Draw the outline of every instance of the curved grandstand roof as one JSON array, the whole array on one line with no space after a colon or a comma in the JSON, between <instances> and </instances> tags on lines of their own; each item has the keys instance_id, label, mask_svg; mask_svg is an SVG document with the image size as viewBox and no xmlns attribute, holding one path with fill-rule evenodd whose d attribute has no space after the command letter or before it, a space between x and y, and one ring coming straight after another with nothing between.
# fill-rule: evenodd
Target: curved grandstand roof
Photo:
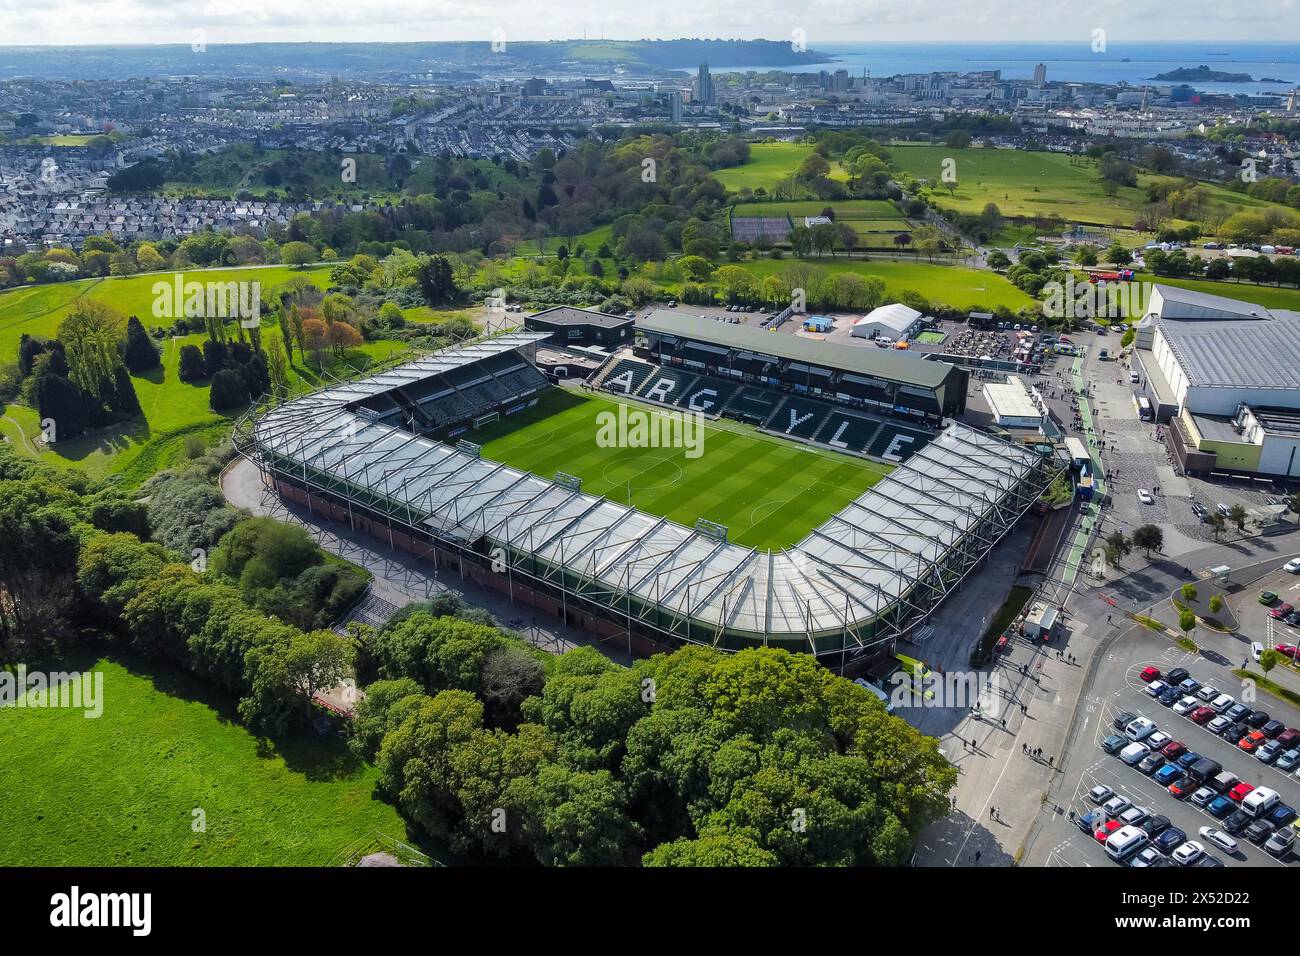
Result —
<instances>
[{"instance_id":1,"label":"curved grandstand roof","mask_svg":"<svg viewBox=\"0 0 1300 956\"><path fill-rule=\"evenodd\" d=\"M597 595L621 614L632 603L718 633L817 646L817 638L849 632L923 595L944 594L952 582L947 557L960 549L984 553L1038 495L1042 458L1037 452L954 423L904 463L788 550L763 553L496 462L358 414L355 405L380 391L537 341L545 335L515 333L472 346L449 350L359 382L341 384L266 410L252 420L252 435L263 459L273 470L457 545L485 540L535 569L555 569L566 587Z\"/></svg>"}]
</instances>

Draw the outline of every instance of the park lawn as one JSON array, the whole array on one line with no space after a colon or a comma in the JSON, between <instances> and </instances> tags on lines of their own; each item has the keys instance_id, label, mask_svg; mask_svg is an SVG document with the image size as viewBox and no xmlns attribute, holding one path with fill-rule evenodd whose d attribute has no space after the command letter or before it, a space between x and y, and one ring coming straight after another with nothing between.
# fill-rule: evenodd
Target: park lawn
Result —
<instances>
[{"instance_id":1,"label":"park lawn","mask_svg":"<svg viewBox=\"0 0 1300 956\"><path fill-rule=\"evenodd\" d=\"M987 309L1002 305L1014 310L1026 306L1033 306L1036 300L1019 289L1003 276L990 270L978 270L962 266L938 263L888 260L850 260L825 257L818 259L760 259L736 264L760 277L772 274L780 275L792 263L809 266L823 273L848 272L877 277L885 282L887 299L896 299L904 289L917 292L934 304L944 304L960 309Z\"/></svg>"},{"instance_id":2,"label":"park lawn","mask_svg":"<svg viewBox=\"0 0 1300 956\"><path fill-rule=\"evenodd\" d=\"M734 216L779 216L787 213L796 220L806 216L819 216L828 207L834 211L836 220L904 220L904 215L888 200L868 199L852 199L848 200L816 200L753 202L739 203L734 208Z\"/></svg>"},{"instance_id":3,"label":"park lawn","mask_svg":"<svg viewBox=\"0 0 1300 956\"><path fill-rule=\"evenodd\" d=\"M186 454L186 438L197 433L209 448L218 445L228 437L239 412L218 414L209 409L209 382L183 383L178 376L179 351L184 344L202 345L203 334L166 339L162 345L162 367L132 378L144 417L102 428L74 439L58 442L51 448L36 442L42 431L36 410L14 402L0 411L0 432L9 439L15 450L53 465L78 468L97 480L116 475L128 488L137 486L159 471L179 463ZM326 366L335 377L357 376L371 363L389 361L407 351L402 343L383 340L363 343L342 359ZM297 390L308 391L330 380L296 356L289 372Z\"/></svg>"},{"instance_id":4,"label":"park lawn","mask_svg":"<svg viewBox=\"0 0 1300 956\"><path fill-rule=\"evenodd\" d=\"M110 304L125 316L136 315L147 328L158 326L171 327L171 318L154 318L153 308L156 297L153 289L157 282L173 282L174 271L131 276L88 279L30 287L0 293L0 362L14 361L21 333L55 338L60 323L78 298L84 296ZM296 275L303 275L322 289L329 287L331 266L323 264L301 268L279 265L251 268L195 269L184 271L185 281L214 282L259 281L262 295Z\"/></svg>"},{"instance_id":5,"label":"park lawn","mask_svg":"<svg viewBox=\"0 0 1300 956\"><path fill-rule=\"evenodd\" d=\"M1004 216L1050 216L1057 213L1068 222L1131 226L1140 208L1146 203L1145 184L1156 177L1140 175L1138 187L1120 187L1114 198L1105 195L1098 180L1097 161L1073 155L1008 149L980 148L955 149L944 146L895 146L890 149L895 168L930 183L935 200L941 207L967 213L979 213L988 202L996 204ZM941 180L942 166L945 159L954 159L957 185L951 194Z\"/></svg>"},{"instance_id":6,"label":"park lawn","mask_svg":"<svg viewBox=\"0 0 1300 956\"><path fill-rule=\"evenodd\" d=\"M714 176L730 191L738 191L744 188L754 189L762 187L770 191L774 186L797 171L804 159L812 153L813 147L801 144L780 142L776 143L758 143L751 146L749 161L740 166L724 168L714 171ZM832 161L829 179L847 181L849 175Z\"/></svg>"},{"instance_id":7,"label":"park lawn","mask_svg":"<svg viewBox=\"0 0 1300 956\"><path fill-rule=\"evenodd\" d=\"M5 797L0 802L0 866L328 866L381 835L404 841L407 828L394 807L375 796L376 768L352 757L340 743L306 733L271 742L254 736L237 723L233 702L191 675L164 665L89 658L56 668L103 673L103 714L93 720L74 709L0 709L0 775L5 781ZM196 809L203 812L206 832L193 830Z\"/></svg>"},{"instance_id":8,"label":"park lawn","mask_svg":"<svg viewBox=\"0 0 1300 956\"><path fill-rule=\"evenodd\" d=\"M617 412L620 402L604 395L586 395L556 388L545 393L536 407L471 432L463 437L483 445L482 456L550 479L559 471L583 478L583 490L692 527L700 517L729 527L729 541L761 549L780 549L794 545L810 531L891 471L892 466L786 441L737 424L706 423L701 455L687 458L687 448L601 447L596 443L600 412ZM660 419L666 413L641 403L626 402L632 409Z\"/></svg>"},{"instance_id":9,"label":"park lawn","mask_svg":"<svg viewBox=\"0 0 1300 956\"><path fill-rule=\"evenodd\" d=\"M575 236L572 242L561 236L551 236L546 239L545 252L546 256L554 256L560 245L568 245L570 253L575 253L579 244L584 248L594 253L606 242L613 246L612 225L606 224ZM540 247L539 241L534 238L517 243L512 250L514 256L538 256Z\"/></svg>"}]
</instances>

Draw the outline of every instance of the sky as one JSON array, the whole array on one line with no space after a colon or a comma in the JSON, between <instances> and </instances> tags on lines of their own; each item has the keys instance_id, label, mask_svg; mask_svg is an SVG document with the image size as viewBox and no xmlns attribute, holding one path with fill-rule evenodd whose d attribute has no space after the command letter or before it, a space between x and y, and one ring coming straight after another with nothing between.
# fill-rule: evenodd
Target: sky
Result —
<instances>
[{"instance_id":1,"label":"sky","mask_svg":"<svg viewBox=\"0 0 1300 956\"><path fill-rule=\"evenodd\" d=\"M487 41L498 35L519 41L576 38L789 38L795 29L804 30L810 49L819 42L874 41L1084 41L1096 27L1105 29L1113 42L1200 40L1273 42L1300 40L1300 0L707 0L443 0L0 0L0 45L190 44L201 29L208 43L311 41Z\"/></svg>"}]
</instances>

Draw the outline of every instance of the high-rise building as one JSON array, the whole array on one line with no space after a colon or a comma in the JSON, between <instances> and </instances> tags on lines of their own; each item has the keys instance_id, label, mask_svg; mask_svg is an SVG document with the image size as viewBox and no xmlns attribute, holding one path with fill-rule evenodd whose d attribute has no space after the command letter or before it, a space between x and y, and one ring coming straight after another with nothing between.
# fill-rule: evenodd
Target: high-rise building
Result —
<instances>
[{"instance_id":1,"label":"high-rise building","mask_svg":"<svg viewBox=\"0 0 1300 956\"><path fill-rule=\"evenodd\" d=\"M1046 81L1047 68L1045 64L1039 62L1034 69L1033 81L1036 86L1041 86L1045 85Z\"/></svg>"},{"instance_id":2,"label":"high-rise building","mask_svg":"<svg viewBox=\"0 0 1300 956\"><path fill-rule=\"evenodd\" d=\"M838 93L845 92L849 89L849 75L847 69L837 69L833 76L833 90Z\"/></svg>"},{"instance_id":3,"label":"high-rise building","mask_svg":"<svg viewBox=\"0 0 1300 956\"><path fill-rule=\"evenodd\" d=\"M696 98L702 105L713 105L715 101L714 87L707 63L700 63L696 84Z\"/></svg>"},{"instance_id":4,"label":"high-rise building","mask_svg":"<svg viewBox=\"0 0 1300 956\"><path fill-rule=\"evenodd\" d=\"M675 90L670 93L671 117L673 123L680 123L682 120L682 114L683 98L680 91Z\"/></svg>"}]
</instances>

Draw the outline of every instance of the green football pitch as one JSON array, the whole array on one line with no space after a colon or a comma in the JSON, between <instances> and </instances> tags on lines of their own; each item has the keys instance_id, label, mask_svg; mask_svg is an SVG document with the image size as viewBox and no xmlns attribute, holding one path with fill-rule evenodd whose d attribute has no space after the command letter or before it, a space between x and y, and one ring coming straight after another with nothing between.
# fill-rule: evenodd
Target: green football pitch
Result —
<instances>
[{"instance_id":1,"label":"green football pitch","mask_svg":"<svg viewBox=\"0 0 1300 956\"><path fill-rule=\"evenodd\" d=\"M700 517L727 527L729 541L761 549L780 549L797 543L812 529L891 471L891 466L783 440L731 421L706 421L698 456L681 447L603 447L598 441L602 412L617 414L620 403L615 398L554 388L545 393L537 406L460 436L483 446L482 456L551 479L558 471L583 479L582 490L690 526ZM661 424L666 414L650 405L632 402L628 411L644 413Z\"/></svg>"}]
</instances>

